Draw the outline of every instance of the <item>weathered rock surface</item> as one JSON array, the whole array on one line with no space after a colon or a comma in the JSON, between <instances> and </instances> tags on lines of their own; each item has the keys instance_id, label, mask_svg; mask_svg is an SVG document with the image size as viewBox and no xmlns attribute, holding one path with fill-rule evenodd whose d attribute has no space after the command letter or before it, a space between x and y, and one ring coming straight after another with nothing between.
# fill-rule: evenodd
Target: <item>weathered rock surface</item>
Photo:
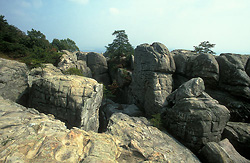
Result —
<instances>
[{"instance_id":1,"label":"weathered rock surface","mask_svg":"<svg viewBox=\"0 0 250 163\"><path fill-rule=\"evenodd\" d=\"M240 59L233 55L229 54L221 54L220 56L215 59L218 61L220 70L220 76L219 83L220 87L232 94L238 96L244 97L248 99L250 99L250 78L245 71L245 69Z\"/></svg>"},{"instance_id":2,"label":"weathered rock surface","mask_svg":"<svg viewBox=\"0 0 250 163\"><path fill-rule=\"evenodd\" d=\"M123 113L133 117L136 117L143 116L143 114L141 110L135 105L133 104L129 105L125 104L119 104L112 101L108 99L104 100L100 109L100 125L99 132L101 132L105 131L108 124L108 122L111 116L115 113Z\"/></svg>"},{"instance_id":3,"label":"weathered rock surface","mask_svg":"<svg viewBox=\"0 0 250 163\"><path fill-rule=\"evenodd\" d=\"M45 76L33 82L30 92L30 106L35 108L41 111L46 113L50 113L54 115L58 118L66 122L69 127L74 126L78 127L87 131L91 130L98 131L99 123L99 108L101 104L103 93L103 86L97 82L93 79L72 75L54 75L50 76Z\"/></svg>"},{"instance_id":4,"label":"weathered rock surface","mask_svg":"<svg viewBox=\"0 0 250 163\"><path fill-rule=\"evenodd\" d=\"M62 71L64 72L65 71L71 68L76 68L82 71L83 75L83 76L88 77L92 77L92 74L90 69L87 65L86 61L84 59L83 61L82 54L81 57L77 57L77 54L81 54L82 53L78 52L72 53L66 50L61 51L64 53L61 58L61 60L58 64L58 68ZM82 60L78 60L78 58L81 58L81 59Z\"/></svg>"},{"instance_id":5,"label":"weathered rock surface","mask_svg":"<svg viewBox=\"0 0 250 163\"><path fill-rule=\"evenodd\" d=\"M249 58L246 64L245 69L245 70L249 77L250 75L250 58Z\"/></svg>"},{"instance_id":6,"label":"weathered rock surface","mask_svg":"<svg viewBox=\"0 0 250 163\"><path fill-rule=\"evenodd\" d=\"M215 58L212 54L204 54L198 55L190 51L181 50L177 51L172 51L176 66L176 72L174 76L175 82L175 88L177 88L186 80L180 80L180 75L183 79L183 77L190 79L194 77L201 77L204 81L206 86L210 86L213 87L217 85L219 78L219 66Z\"/></svg>"},{"instance_id":7,"label":"weathered rock surface","mask_svg":"<svg viewBox=\"0 0 250 163\"><path fill-rule=\"evenodd\" d=\"M229 110L224 106L219 104L216 100L212 99L209 95L204 92L205 88L203 80L200 78L193 78L187 82L182 85L170 95L167 98L168 104L163 118L165 127L173 134L181 140L185 145L189 147L195 151L197 151L205 144L212 141L216 142L220 141L222 133L230 117Z\"/></svg>"},{"instance_id":8,"label":"weathered rock surface","mask_svg":"<svg viewBox=\"0 0 250 163\"><path fill-rule=\"evenodd\" d=\"M27 66L23 63L18 62L16 61L0 58L0 96L1 96L6 99L9 99L16 102L24 104L25 98L25 94L27 93L28 85L28 79L27 74L29 70L28 70Z\"/></svg>"},{"instance_id":9,"label":"weathered rock surface","mask_svg":"<svg viewBox=\"0 0 250 163\"><path fill-rule=\"evenodd\" d=\"M132 80L131 87L132 93L131 97L130 102L137 104L140 108L144 108L147 115L148 116L161 112L162 107L166 100L166 97L171 93L172 89L173 82L172 75L175 71L175 65L174 60L172 56L168 50L167 47L160 43L153 43L152 45L146 44L139 45L135 50L134 59L135 57L134 66L134 70L132 76Z\"/></svg>"},{"instance_id":10,"label":"weathered rock surface","mask_svg":"<svg viewBox=\"0 0 250 163\"><path fill-rule=\"evenodd\" d=\"M96 80L100 83L103 83L105 85L109 85L111 83L110 78L108 72L108 67L106 58L102 55L98 53L91 52L87 54L87 64L90 69L91 69L93 77Z\"/></svg>"},{"instance_id":11,"label":"weathered rock surface","mask_svg":"<svg viewBox=\"0 0 250 163\"><path fill-rule=\"evenodd\" d=\"M226 127L222 135L224 137L222 138L227 138L232 144L239 153L243 156L248 159L250 159L249 153L250 149L250 125L249 123L233 122L228 122Z\"/></svg>"},{"instance_id":12,"label":"weathered rock surface","mask_svg":"<svg viewBox=\"0 0 250 163\"><path fill-rule=\"evenodd\" d=\"M100 134L93 132L88 132L75 128L68 130L63 123L58 120L54 119L53 115L46 115L33 109L28 109L9 101L5 100L1 97L0 98L0 162L34 162L38 163L58 162L72 163L83 162L106 162L115 163L120 154L120 150L118 146L118 141L113 136L105 134Z\"/></svg>"},{"instance_id":13,"label":"weathered rock surface","mask_svg":"<svg viewBox=\"0 0 250 163\"><path fill-rule=\"evenodd\" d=\"M218 143L214 142L210 142L205 145L206 146L202 148L201 153L204 159L204 162L213 163L250 163L250 160L248 160L243 157L235 150L233 146L228 140L229 139L224 139Z\"/></svg>"},{"instance_id":14,"label":"weathered rock surface","mask_svg":"<svg viewBox=\"0 0 250 163\"><path fill-rule=\"evenodd\" d=\"M192 163L195 162L199 162L199 161L192 152L182 145L168 134L162 132L156 128L150 125L146 118L130 117L127 115L120 113L116 113L111 116L110 121L108 127L107 133L111 134L121 142L119 146L123 147L122 153L118 161L119 162L152 162L188 162Z\"/></svg>"}]
</instances>

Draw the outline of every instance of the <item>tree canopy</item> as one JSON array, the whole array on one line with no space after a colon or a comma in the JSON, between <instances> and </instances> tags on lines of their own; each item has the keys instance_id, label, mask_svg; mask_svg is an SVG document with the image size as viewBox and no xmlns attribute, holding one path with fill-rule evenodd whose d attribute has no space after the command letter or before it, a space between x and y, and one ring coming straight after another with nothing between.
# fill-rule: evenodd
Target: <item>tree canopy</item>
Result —
<instances>
[{"instance_id":1,"label":"tree canopy","mask_svg":"<svg viewBox=\"0 0 250 163\"><path fill-rule=\"evenodd\" d=\"M205 41L201 42L198 46L194 46L195 50L194 51L199 54L205 53L214 54L216 53L210 49L213 48L214 48L215 44L208 43L210 42L208 41Z\"/></svg>"},{"instance_id":2,"label":"tree canopy","mask_svg":"<svg viewBox=\"0 0 250 163\"><path fill-rule=\"evenodd\" d=\"M115 30L112 35L116 37L110 45L109 43L107 47L106 45L106 49L107 49L105 53L111 58L118 58L124 56L128 57L134 54L134 49L130 43L129 42L127 34L126 35L125 30Z\"/></svg>"},{"instance_id":3,"label":"tree canopy","mask_svg":"<svg viewBox=\"0 0 250 163\"><path fill-rule=\"evenodd\" d=\"M52 46L56 48L56 49L60 51L63 50L67 50L71 52L78 51L79 51L79 49L74 41L68 38L67 39L63 39L59 40L60 39L54 39L52 42Z\"/></svg>"}]
</instances>

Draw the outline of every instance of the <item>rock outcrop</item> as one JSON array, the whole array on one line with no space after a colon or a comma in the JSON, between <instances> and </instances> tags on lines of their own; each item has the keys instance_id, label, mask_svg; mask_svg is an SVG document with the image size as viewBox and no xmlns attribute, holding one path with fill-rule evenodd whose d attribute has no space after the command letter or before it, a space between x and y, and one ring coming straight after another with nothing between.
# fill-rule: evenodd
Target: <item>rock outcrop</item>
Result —
<instances>
[{"instance_id":1,"label":"rock outcrop","mask_svg":"<svg viewBox=\"0 0 250 163\"><path fill-rule=\"evenodd\" d=\"M165 127L173 134L181 140L185 145L189 147L195 151L197 151L204 145L208 142L214 141L215 142L219 142L221 138L221 135L230 117L228 109L224 106L219 104L216 100L212 99L209 95L204 92L205 88L203 80L200 78L193 78L179 87L180 88L176 90L167 97L168 104L163 118Z\"/></svg>"},{"instance_id":2,"label":"rock outcrop","mask_svg":"<svg viewBox=\"0 0 250 163\"><path fill-rule=\"evenodd\" d=\"M230 54L221 54L220 56L215 59L219 62L220 76L219 83L220 87L229 92L230 94L250 99L250 78L247 74L241 60L235 56Z\"/></svg>"},{"instance_id":3,"label":"rock outcrop","mask_svg":"<svg viewBox=\"0 0 250 163\"><path fill-rule=\"evenodd\" d=\"M250 125L249 123L233 122L228 122L222 135L224 137L222 138L227 138L232 144L239 153L243 156L248 159L250 159L249 153L250 149Z\"/></svg>"},{"instance_id":4,"label":"rock outcrop","mask_svg":"<svg viewBox=\"0 0 250 163\"><path fill-rule=\"evenodd\" d=\"M10 100L23 104L27 103L26 102L26 95L28 87L28 77L27 75L29 70L28 70L27 66L23 63L18 62L16 61L0 58L0 96L1 96L6 99L10 99Z\"/></svg>"},{"instance_id":5,"label":"rock outcrop","mask_svg":"<svg viewBox=\"0 0 250 163\"><path fill-rule=\"evenodd\" d=\"M76 68L80 70L83 74L83 76L88 77L92 77L92 74L90 69L87 65L86 60L82 60L85 57L82 57L81 60L80 60L77 59L81 57L79 57L76 55L81 53L80 52L76 52L72 53L66 50L61 51L64 53L61 58L60 62L58 63L58 67L61 71L65 72L67 70L71 68Z\"/></svg>"},{"instance_id":6,"label":"rock outcrop","mask_svg":"<svg viewBox=\"0 0 250 163\"><path fill-rule=\"evenodd\" d=\"M101 104L103 93L103 86L97 82L93 79L72 75L53 75L51 76L47 75L43 77L32 82L32 86L30 92L30 106L35 108L42 112L49 113L54 115L58 118L66 122L66 124L70 127L74 126L89 131L89 130L98 131L99 123L99 108Z\"/></svg>"},{"instance_id":7,"label":"rock outcrop","mask_svg":"<svg viewBox=\"0 0 250 163\"><path fill-rule=\"evenodd\" d=\"M105 134L100 134L93 132L88 132L75 128L68 130L64 124L58 120L54 119L54 115L46 115L35 110L25 108L15 103L5 100L0 96L0 148L0 162L37 162L35 163L44 162L70 162L74 163L81 162L104 162L117 163L117 160L120 155L120 149L118 145L119 141L113 138L113 136Z\"/></svg>"},{"instance_id":8,"label":"rock outcrop","mask_svg":"<svg viewBox=\"0 0 250 163\"><path fill-rule=\"evenodd\" d=\"M121 155L117 162L150 162L187 162L189 163L200 162L192 152L182 145L168 134L162 132L158 129L150 125L146 118L140 117L141 118L135 117L130 117L127 115L120 113L116 113L111 116L109 123L107 133L113 135L116 139L120 140L120 145L122 148Z\"/></svg>"},{"instance_id":9,"label":"rock outcrop","mask_svg":"<svg viewBox=\"0 0 250 163\"><path fill-rule=\"evenodd\" d=\"M87 54L87 64L89 68L90 68L94 79L98 81L99 83L103 83L105 85L109 85L111 83L110 78L108 72L108 67L106 59L104 56L98 53L91 52Z\"/></svg>"},{"instance_id":10,"label":"rock outcrop","mask_svg":"<svg viewBox=\"0 0 250 163\"><path fill-rule=\"evenodd\" d=\"M146 44L139 45L135 50L134 59L134 70L132 76L132 80L131 87L132 93L131 97L130 102L137 104L140 108L144 108L147 116L151 116L162 111L162 107L166 100L166 97L172 92L172 88L173 82L172 75L175 71L175 64L174 60L172 56L168 50L167 47L160 43L153 43L152 45Z\"/></svg>"},{"instance_id":11,"label":"rock outcrop","mask_svg":"<svg viewBox=\"0 0 250 163\"><path fill-rule=\"evenodd\" d=\"M250 160L248 160L240 155L234 148L230 142L229 143L228 139L225 139L217 143L215 142L210 142L205 145L205 147L203 147L201 151L201 155L203 156L204 162L211 163L250 163Z\"/></svg>"}]
</instances>

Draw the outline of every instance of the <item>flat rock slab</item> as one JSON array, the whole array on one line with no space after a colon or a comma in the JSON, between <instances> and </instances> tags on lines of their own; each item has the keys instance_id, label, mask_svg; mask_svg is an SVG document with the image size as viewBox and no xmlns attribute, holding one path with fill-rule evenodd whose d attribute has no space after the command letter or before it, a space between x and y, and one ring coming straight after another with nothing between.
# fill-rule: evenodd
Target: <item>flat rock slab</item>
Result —
<instances>
[{"instance_id":1,"label":"flat rock slab","mask_svg":"<svg viewBox=\"0 0 250 163\"><path fill-rule=\"evenodd\" d=\"M17 104L6 100L0 97L0 162L18 162L22 163L31 162L37 162L35 163L44 162L48 163L57 162L73 163L80 162L115 162L120 155L118 144L118 141L113 136L105 134L100 134L93 132L88 132L75 128L68 130L61 121L54 119L54 115L45 115L33 109L28 109Z\"/></svg>"}]
</instances>

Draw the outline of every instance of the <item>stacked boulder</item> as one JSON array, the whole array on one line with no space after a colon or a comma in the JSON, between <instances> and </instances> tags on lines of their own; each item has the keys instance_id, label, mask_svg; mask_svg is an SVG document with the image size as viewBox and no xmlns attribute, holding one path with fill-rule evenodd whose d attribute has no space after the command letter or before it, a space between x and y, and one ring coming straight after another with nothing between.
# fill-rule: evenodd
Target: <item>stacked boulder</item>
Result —
<instances>
[{"instance_id":1,"label":"stacked boulder","mask_svg":"<svg viewBox=\"0 0 250 163\"><path fill-rule=\"evenodd\" d=\"M175 63L173 58L166 46L160 43L153 43L152 45L146 44L139 45L135 50L134 59L134 70L132 76L131 90L132 92L130 102L137 104L140 108L144 108L145 112L147 116L151 116L158 113L162 111L162 105L166 102L166 98L172 91L173 80L172 75L175 71Z\"/></svg>"},{"instance_id":2,"label":"stacked boulder","mask_svg":"<svg viewBox=\"0 0 250 163\"><path fill-rule=\"evenodd\" d=\"M35 81L33 80L30 92L29 105L43 112L53 114L58 118L66 122L69 127L75 126L83 129L87 131L92 130L97 132L99 125L99 108L101 104L103 93L103 86L93 79L79 76L71 75L63 75L58 72L58 74L50 75L48 67L44 69L44 76L39 78L38 76ZM33 74L36 74L33 72L37 70L32 70Z\"/></svg>"},{"instance_id":3,"label":"stacked boulder","mask_svg":"<svg viewBox=\"0 0 250 163\"><path fill-rule=\"evenodd\" d=\"M197 151L204 145L209 142L219 142L221 139L221 135L230 117L229 110L225 106L221 105L215 100L211 98L208 94L203 91L205 90L204 81L200 78L193 78L179 87L179 88L170 94L167 98L168 104L165 113L164 120L164 124L167 129L172 133L178 137L185 145L189 147L195 151Z\"/></svg>"}]
</instances>

